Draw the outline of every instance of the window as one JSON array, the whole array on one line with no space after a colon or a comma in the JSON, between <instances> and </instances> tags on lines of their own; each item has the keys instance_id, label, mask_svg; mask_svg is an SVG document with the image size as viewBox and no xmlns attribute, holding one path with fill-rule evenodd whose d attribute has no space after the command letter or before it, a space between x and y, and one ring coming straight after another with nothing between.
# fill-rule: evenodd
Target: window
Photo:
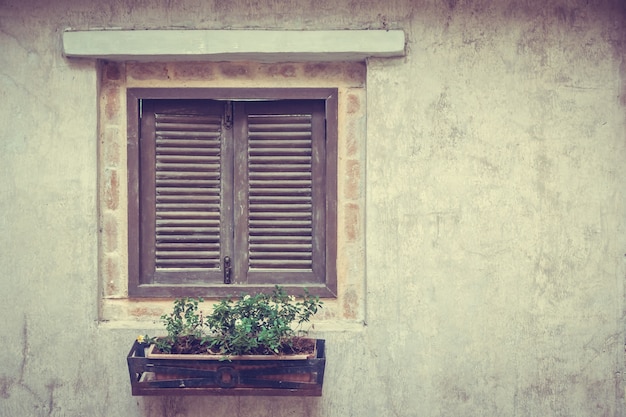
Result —
<instances>
[{"instance_id":1,"label":"window","mask_svg":"<svg viewBox=\"0 0 626 417\"><path fill-rule=\"evenodd\" d=\"M327 297L336 295L336 231L337 93L336 89L158 89L137 88L128 90L129 296L134 297L195 296L220 296L270 288L277 284L297 293L306 287L311 293Z\"/></svg>"}]
</instances>

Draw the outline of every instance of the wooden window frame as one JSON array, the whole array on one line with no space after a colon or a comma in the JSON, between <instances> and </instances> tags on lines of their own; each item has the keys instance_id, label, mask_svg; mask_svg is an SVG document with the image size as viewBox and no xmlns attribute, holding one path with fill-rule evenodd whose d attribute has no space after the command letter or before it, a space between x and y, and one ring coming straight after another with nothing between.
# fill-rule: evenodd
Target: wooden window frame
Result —
<instances>
[{"instance_id":1,"label":"wooden window frame","mask_svg":"<svg viewBox=\"0 0 626 417\"><path fill-rule=\"evenodd\" d=\"M301 294L304 287L312 294L322 297L337 297L337 283L336 261L337 253L337 162L338 96L337 89L328 88L132 88L127 90L128 139L127 144L128 166L128 263L129 269L128 290L130 298L199 296L208 297L220 297L247 292L269 291L278 283L291 294ZM140 116L142 100L156 100L159 99L175 100L180 99L199 100L266 101L295 100L318 100L324 102L326 123L325 148L325 183L322 188L325 195L324 232L325 240L323 281L296 284L287 282L277 282L271 278L264 282L248 284L199 283L169 284L149 282L142 276L141 249L141 218L139 189L141 181L140 169L141 157L139 144L140 136Z\"/></svg>"}]
</instances>

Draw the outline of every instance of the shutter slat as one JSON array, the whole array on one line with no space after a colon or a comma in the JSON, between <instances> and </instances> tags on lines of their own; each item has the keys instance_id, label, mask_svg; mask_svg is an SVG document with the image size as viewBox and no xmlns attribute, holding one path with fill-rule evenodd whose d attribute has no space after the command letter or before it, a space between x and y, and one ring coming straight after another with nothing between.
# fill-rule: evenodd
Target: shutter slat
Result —
<instances>
[{"instance_id":1,"label":"shutter slat","mask_svg":"<svg viewBox=\"0 0 626 417\"><path fill-rule=\"evenodd\" d=\"M251 121L249 129L250 130L254 131L255 128L262 128L263 125L288 126L294 125L303 126L309 126L310 131L311 117L309 114L283 114L285 115L277 114L266 115L264 114L249 114L247 118Z\"/></svg>"},{"instance_id":2,"label":"shutter slat","mask_svg":"<svg viewBox=\"0 0 626 417\"><path fill-rule=\"evenodd\" d=\"M210 161L205 161L198 163L183 163L167 162L165 163L161 162L157 162L156 167L162 174L167 172L174 171L181 171L188 172L199 171L203 172L207 170L214 171L219 168L219 160L217 163Z\"/></svg>"},{"instance_id":3,"label":"shutter slat","mask_svg":"<svg viewBox=\"0 0 626 417\"><path fill-rule=\"evenodd\" d=\"M209 219L209 220L194 218L186 218L182 219L178 218L169 218L167 219L163 219L157 220L157 226L162 227L181 227L190 226L199 228L204 227L214 227L219 226L219 218L217 221Z\"/></svg>"},{"instance_id":4,"label":"shutter slat","mask_svg":"<svg viewBox=\"0 0 626 417\"><path fill-rule=\"evenodd\" d=\"M188 139L214 139L220 136L214 132L191 131L173 131L169 132L162 130L157 130L157 143L161 146L170 146L193 145L194 140L185 140ZM212 144L204 144L203 147L210 147ZM166 135L168 139L161 139L165 137Z\"/></svg>"},{"instance_id":5,"label":"shutter slat","mask_svg":"<svg viewBox=\"0 0 626 417\"><path fill-rule=\"evenodd\" d=\"M199 162L204 163L213 162L219 165L219 154L213 155L200 155L196 153L191 155L183 154L164 154L163 153L156 155L157 164L158 162L166 163L180 163Z\"/></svg>"},{"instance_id":6,"label":"shutter slat","mask_svg":"<svg viewBox=\"0 0 626 417\"><path fill-rule=\"evenodd\" d=\"M160 129L166 130L169 136L172 132L181 131L197 131L206 134L211 134L215 132L217 125L214 118L203 118L196 115L193 117L193 121L182 117L176 118L160 115L159 116L157 127ZM213 129L209 131L205 130L207 125L212 126ZM158 133L161 130L157 130Z\"/></svg>"},{"instance_id":7,"label":"shutter slat","mask_svg":"<svg viewBox=\"0 0 626 417\"><path fill-rule=\"evenodd\" d=\"M160 213L160 218L165 219L174 219L178 218L183 219L211 219L216 222L219 222L219 213L215 213L204 211L194 211L190 210L186 211L170 211L162 210Z\"/></svg>"},{"instance_id":8,"label":"shutter slat","mask_svg":"<svg viewBox=\"0 0 626 417\"><path fill-rule=\"evenodd\" d=\"M158 179L157 184L161 187L189 187L200 188L215 189L220 186L219 178L217 179Z\"/></svg>"},{"instance_id":9,"label":"shutter slat","mask_svg":"<svg viewBox=\"0 0 626 417\"><path fill-rule=\"evenodd\" d=\"M159 250L156 252L157 258L172 260L179 259L193 260L200 259L212 259L219 255L219 252L203 251L177 251Z\"/></svg>"},{"instance_id":10,"label":"shutter slat","mask_svg":"<svg viewBox=\"0 0 626 417\"><path fill-rule=\"evenodd\" d=\"M185 196L197 194L197 192L202 190L203 187L186 187L182 186L178 187L171 187L168 183L168 187L161 187L161 192L163 196L171 196L180 195ZM204 196L208 198L213 197L216 199L219 199L219 195L215 194L209 194Z\"/></svg>"},{"instance_id":11,"label":"shutter slat","mask_svg":"<svg viewBox=\"0 0 626 417\"><path fill-rule=\"evenodd\" d=\"M196 188L185 188L186 192L182 190L169 189L164 191L157 199L157 203L177 203L181 204L188 203L204 203L210 205L214 204L219 201L219 195L199 195Z\"/></svg>"},{"instance_id":12,"label":"shutter slat","mask_svg":"<svg viewBox=\"0 0 626 417\"><path fill-rule=\"evenodd\" d=\"M167 202L156 204L157 210L163 211L172 210L172 209L180 211L184 216L184 213L188 211L203 210L215 210L214 204L207 204L200 202L185 202L181 203L175 202L173 203Z\"/></svg>"},{"instance_id":13,"label":"shutter slat","mask_svg":"<svg viewBox=\"0 0 626 417\"><path fill-rule=\"evenodd\" d=\"M268 186L279 187L284 187L293 188L294 190L307 188L311 189L310 172L299 172L293 171L289 173L283 172L266 172L258 170L250 174L250 184L252 188Z\"/></svg>"},{"instance_id":14,"label":"shutter slat","mask_svg":"<svg viewBox=\"0 0 626 417\"><path fill-rule=\"evenodd\" d=\"M261 245L273 244L274 245L307 245L312 243L312 238L305 236L291 236L287 237L265 236L251 236L250 240L251 246L255 250L262 250Z\"/></svg>"},{"instance_id":15,"label":"shutter slat","mask_svg":"<svg viewBox=\"0 0 626 417\"><path fill-rule=\"evenodd\" d=\"M201 124L204 126L209 125L218 125L220 122L220 118L213 114L209 114L205 115L201 114L190 114L189 112L179 111L180 112L161 113L157 114L156 118L162 125L167 124L171 124L182 123L187 126L194 126L194 122Z\"/></svg>"},{"instance_id":16,"label":"shutter slat","mask_svg":"<svg viewBox=\"0 0 626 417\"><path fill-rule=\"evenodd\" d=\"M210 247L209 243L219 243L220 239L212 235L162 235L156 240L161 244L180 244L182 249L182 245L188 245L189 242L201 242L205 244L208 249ZM206 247L203 246L199 248Z\"/></svg>"},{"instance_id":17,"label":"shutter slat","mask_svg":"<svg viewBox=\"0 0 626 417\"><path fill-rule=\"evenodd\" d=\"M276 131L258 132L250 133L250 138L269 139L276 139L280 138L293 139L302 139L310 137L310 132L292 131Z\"/></svg>"},{"instance_id":18,"label":"shutter slat","mask_svg":"<svg viewBox=\"0 0 626 417\"><path fill-rule=\"evenodd\" d=\"M287 194L296 195L300 195L308 193L311 194L311 179L292 179L276 178L274 179L270 174L267 178L250 180L249 183L250 189L249 191L257 194L263 192L262 190L271 187L276 188L280 188L283 195Z\"/></svg>"},{"instance_id":19,"label":"shutter slat","mask_svg":"<svg viewBox=\"0 0 626 417\"><path fill-rule=\"evenodd\" d=\"M190 259L164 258L157 258L156 265L158 269L177 269L200 268L204 269L215 268L219 268L219 262L208 258L204 259L200 258Z\"/></svg>"},{"instance_id":20,"label":"shutter slat","mask_svg":"<svg viewBox=\"0 0 626 417\"><path fill-rule=\"evenodd\" d=\"M311 195L311 188L299 188L295 189L287 190L280 188L263 187L258 185L252 190L250 190L250 195L265 195L269 196L276 195Z\"/></svg>"},{"instance_id":21,"label":"shutter slat","mask_svg":"<svg viewBox=\"0 0 626 417\"><path fill-rule=\"evenodd\" d=\"M163 179L214 179L219 178L219 172L207 172L185 171L157 171L157 182Z\"/></svg>"},{"instance_id":22,"label":"shutter slat","mask_svg":"<svg viewBox=\"0 0 626 417\"><path fill-rule=\"evenodd\" d=\"M250 161L252 164L259 163L257 164L266 163L284 163L311 165L311 160L310 156L303 156L295 155L297 156L282 155L283 151L277 151L277 153L273 155L256 155L251 157Z\"/></svg>"},{"instance_id":23,"label":"shutter slat","mask_svg":"<svg viewBox=\"0 0 626 417\"><path fill-rule=\"evenodd\" d=\"M275 243L256 243L256 249L260 252L284 252L288 250L295 252L308 252L314 249L310 244L304 243L291 243L287 244Z\"/></svg>"},{"instance_id":24,"label":"shutter slat","mask_svg":"<svg viewBox=\"0 0 626 417\"><path fill-rule=\"evenodd\" d=\"M301 119L301 123L295 123L298 120L282 119L285 123L271 123L274 122L281 122L280 118L275 116L272 120L266 120L259 118L255 118L255 115L249 115L250 119L256 122L249 125L249 134L256 136L264 132L279 132L283 131L292 132L305 132L310 134L311 126L308 118ZM295 115L290 117L295 118ZM293 121L294 123L289 123Z\"/></svg>"},{"instance_id":25,"label":"shutter slat","mask_svg":"<svg viewBox=\"0 0 626 417\"><path fill-rule=\"evenodd\" d=\"M176 131L172 135L166 136L167 132L162 131L157 133L156 144L160 147L162 152L172 151L167 148L179 148L183 150L195 150L195 153L202 155L209 155L214 154L219 148L216 147L214 143L207 142L203 142L203 140L216 140L220 138L219 134L204 134L197 132L184 132L184 136L179 138L175 137Z\"/></svg>"},{"instance_id":26,"label":"shutter slat","mask_svg":"<svg viewBox=\"0 0 626 417\"><path fill-rule=\"evenodd\" d=\"M291 270L296 269L310 271L312 267L312 261L308 260L287 259L286 255L285 257L281 258L269 259L255 259L254 262L251 262L250 269L254 270L257 269L287 269Z\"/></svg>"},{"instance_id":27,"label":"shutter slat","mask_svg":"<svg viewBox=\"0 0 626 417\"><path fill-rule=\"evenodd\" d=\"M311 200L310 196L288 196L262 195L258 194L250 197L250 202L258 202L262 204L264 202L274 204L310 204Z\"/></svg>"},{"instance_id":28,"label":"shutter slat","mask_svg":"<svg viewBox=\"0 0 626 417\"><path fill-rule=\"evenodd\" d=\"M256 203L251 205L250 206L250 213L251 215L256 212L265 213L279 213L284 215L286 212L295 213L300 213L304 212L311 215L311 204L296 204L282 205L272 204L274 205L266 204Z\"/></svg>"},{"instance_id":29,"label":"shutter slat","mask_svg":"<svg viewBox=\"0 0 626 417\"><path fill-rule=\"evenodd\" d=\"M287 219L283 220L271 219L254 220L250 219L249 224L257 227L290 227L288 226L297 227L310 227L311 223L310 219L297 220L293 219Z\"/></svg>"},{"instance_id":30,"label":"shutter slat","mask_svg":"<svg viewBox=\"0 0 626 417\"><path fill-rule=\"evenodd\" d=\"M283 163L279 164L273 163L254 164L250 164L249 167L253 169L253 172L257 173L264 172L301 172L303 171L308 172L310 167L307 160L307 164L289 164Z\"/></svg>"},{"instance_id":31,"label":"shutter slat","mask_svg":"<svg viewBox=\"0 0 626 417\"><path fill-rule=\"evenodd\" d=\"M220 226L221 116L186 113L182 110L180 114L156 114L156 138L155 142L156 162L156 226L155 264L157 269L171 270L198 269L212 269L219 268L220 260Z\"/></svg>"},{"instance_id":32,"label":"shutter slat","mask_svg":"<svg viewBox=\"0 0 626 417\"><path fill-rule=\"evenodd\" d=\"M289 255L289 260L298 262L309 263L310 261L310 257L309 253L305 252L283 251L282 256ZM254 255L256 262L273 261L277 261L276 256L278 252L271 252L255 251Z\"/></svg>"},{"instance_id":33,"label":"shutter slat","mask_svg":"<svg viewBox=\"0 0 626 417\"><path fill-rule=\"evenodd\" d=\"M187 243L183 242L169 241L163 241L160 246L162 250L167 250L174 249L183 251L188 250ZM214 251L219 250L219 242L215 242L211 243L207 243L204 248L209 251L213 252ZM271 250L270 248L266 250Z\"/></svg>"},{"instance_id":34,"label":"shutter slat","mask_svg":"<svg viewBox=\"0 0 626 417\"><path fill-rule=\"evenodd\" d=\"M297 227L297 226L290 222L282 224L269 225L261 224L257 224L251 221L250 225L251 227L250 234L251 236L258 235L295 235L308 236L310 232L311 227L311 222L306 222L306 224L301 227Z\"/></svg>"},{"instance_id":35,"label":"shutter slat","mask_svg":"<svg viewBox=\"0 0 626 417\"><path fill-rule=\"evenodd\" d=\"M208 158L217 156L220 152L211 148L191 147L173 146L171 147L161 147L157 156L157 158L185 157L189 157Z\"/></svg>"},{"instance_id":36,"label":"shutter slat","mask_svg":"<svg viewBox=\"0 0 626 417\"><path fill-rule=\"evenodd\" d=\"M258 220L268 219L277 220L285 219L286 220L311 220L311 214L308 212L291 212L287 213L271 212L254 212L250 213L249 220L251 222Z\"/></svg>"},{"instance_id":37,"label":"shutter slat","mask_svg":"<svg viewBox=\"0 0 626 417\"><path fill-rule=\"evenodd\" d=\"M250 149L254 149L268 147L281 147L288 146L291 148L309 148L310 142L310 136L303 139L297 139L289 138L289 140L283 139L276 139L260 138L253 134L251 134L248 136L254 139L254 143L250 144Z\"/></svg>"}]
</instances>

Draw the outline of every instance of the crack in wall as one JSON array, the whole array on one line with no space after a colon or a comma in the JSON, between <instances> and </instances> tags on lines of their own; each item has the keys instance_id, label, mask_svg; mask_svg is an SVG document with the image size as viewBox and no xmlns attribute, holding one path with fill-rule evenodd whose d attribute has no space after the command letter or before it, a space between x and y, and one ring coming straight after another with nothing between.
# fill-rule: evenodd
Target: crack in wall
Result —
<instances>
[{"instance_id":1,"label":"crack in wall","mask_svg":"<svg viewBox=\"0 0 626 417\"><path fill-rule=\"evenodd\" d=\"M17 378L5 375L0 376L0 398L5 399L9 399L18 388L22 390L32 397L31 403L34 410L37 410L39 416L51 416L56 407L54 394L56 389L62 385L58 380L54 379L49 381L45 386L47 393L47 398L42 397L32 386L25 382L25 379L29 365L30 348L29 335L29 323L27 315L25 313L22 328L22 343L20 364Z\"/></svg>"}]
</instances>

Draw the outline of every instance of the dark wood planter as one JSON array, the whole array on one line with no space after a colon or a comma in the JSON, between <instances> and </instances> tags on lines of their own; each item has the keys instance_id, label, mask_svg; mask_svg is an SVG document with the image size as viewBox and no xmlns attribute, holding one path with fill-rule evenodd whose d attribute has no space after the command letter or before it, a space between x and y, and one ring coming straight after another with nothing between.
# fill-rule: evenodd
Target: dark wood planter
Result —
<instances>
[{"instance_id":1,"label":"dark wood planter","mask_svg":"<svg viewBox=\"0 0 626 417\"><path fill-rule=\"evenodd\" d=\"M268 356L239 356L227 361L218 356L204 355L154 355L157 357L144 357L144 348L136 340L127 358L133 396L161 395L253 395L276 396L321 396L325 365L325 340L316 339L316 354L312 357Z\"/></svg>"}]
</instances>

